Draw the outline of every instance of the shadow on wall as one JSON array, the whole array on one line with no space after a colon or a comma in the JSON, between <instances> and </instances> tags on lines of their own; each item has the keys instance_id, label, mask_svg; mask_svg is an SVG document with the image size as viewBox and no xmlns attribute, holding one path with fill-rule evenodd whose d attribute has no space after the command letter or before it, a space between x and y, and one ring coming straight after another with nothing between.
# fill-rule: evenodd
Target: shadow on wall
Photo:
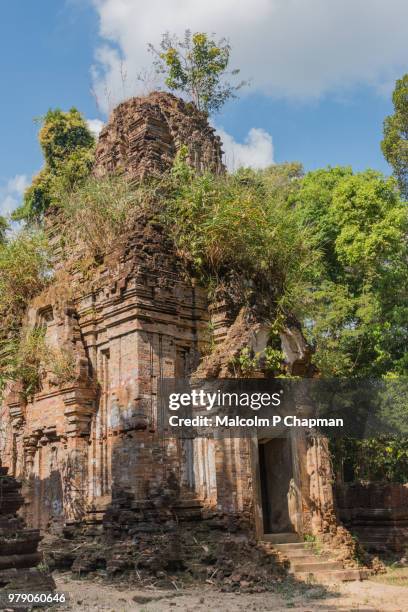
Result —
<instances>
[{"instance_id":1,"label":"shadow on wall","mask_svg":"<svg viewBox=\"0 0 408 612\"><path fill-rule=\"evenodd\" d=\"M350 531L359 538L360 542L369 550L377 552L386 552L387 550L404 551L408 545L408 484L372 482L368 483L337 483L335 488L337 508L339 518Z\"/></svg>"}]
</instances>

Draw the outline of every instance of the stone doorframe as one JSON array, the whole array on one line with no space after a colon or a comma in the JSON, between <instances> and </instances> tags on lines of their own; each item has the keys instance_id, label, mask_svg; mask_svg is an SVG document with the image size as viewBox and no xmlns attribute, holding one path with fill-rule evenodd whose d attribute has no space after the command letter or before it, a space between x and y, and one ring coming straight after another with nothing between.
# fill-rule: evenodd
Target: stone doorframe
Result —
<instances>
[{"instance_id":1,"label":"stone doorframe","mask_svg":"<svg viewBox=\"0 0 408 612\"><path fill-rule=\"evenodd\" d=\"M288 509L293 523L295 532L302 536L303 534L303 514L302 489L300 463L302 459L300 458L302 445L295 431L290 433L290 439L292 455L292 464L293 476L291 482L292 507ZM252 476L254 484L253 490L254 494L254 513L256 537L260 539L264 534L264 522L262 502L261 479L259 456L259 449L260 439L255 435L251 440L252 470ZM306 457L302 460L305 461Z\"/></svg>"}]
</instances>

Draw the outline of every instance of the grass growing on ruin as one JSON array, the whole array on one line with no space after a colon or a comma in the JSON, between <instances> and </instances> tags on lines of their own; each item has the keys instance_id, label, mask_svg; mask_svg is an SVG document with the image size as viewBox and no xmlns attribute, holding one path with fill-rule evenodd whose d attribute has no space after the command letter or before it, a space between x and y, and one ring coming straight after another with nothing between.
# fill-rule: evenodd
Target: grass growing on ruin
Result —
<instances>
[{"instance_id":1,"label":"grass growing on ruin","mask_svg":"<svg viewBox=\"0 0 408 612\"><path fill-rule=\"evenodd\" d=\"M310 247L313 243L307 227L300 223L297 211L288 204L288 194L298 188L299 176L299 167L295 164L276 166L263 171L242 170L232 175L215 176L211 174L197 175L179 158L174 166L163 206L163 216L180 255L192 272L205 283L222 283L233 277L239 285L242 298L249 301L254 294L285 311L293 311L318 270L320 256L319 251Z\"/></svg>"},{"instance_id":2,"label":"grass growing on ruin","mask_svg":"<svg viewBox=\"0 0 408 612\"><path fill-rule=\"evenodd\" d=\"M44 376L49 372L55 385L62 386L74 380L75 376L75 362L71 352L63 348L51 348L46 341L46 328L41 327L28 328L24 325L18 334L0 341L0 391L9 382L19 382L21 395L26 399L40 390Z\"/></svg>"},{"instance_id":3,"label":"grass growing on ruin","mask_svg":"<svg viewBox=\"0 0 408 612\"><path fill-rule=\"evenodd\" d=\"M0 246L0 309L1 325L3 329L13 330L18 326L22 314L30 299L49 283L51 269L50 264L50 256L46 237L42 231L33 230L31 231L22 231Z\"/></svg>"},{"instance_id":4,"label":"grass growing on ruin","mask_svg":"<svg viewBox=\"0 0 408 612\"><path fill-rule=\"evenodd\" d=\"M34 387L37 374L34 372L38 345L40 338L34 335L26 339L20 329L21 321L28 303L37 293L47 285L51 278L50 255L47 239L42 231L32 230L22 230L0 245L0 391L9 380L19 378L28 390Z\"/></svg>"},{"instance_id":5,"label":"grass growing on ruin","mask_svg":"<svg viewBox=\"0 0 408 612\"><path fill-rule=\"evenodd\" d=\"M146 199L146 192L142 187L136 188L124 177L115 176L100 178L91 177L78 189L61 198L59 206L59 215L62 231L61 239L66 258L73 254L87 260L92 259L98 262L106 254L123 244L133 225L135 217Z\"/></svg>"},{"instance_id":6,"label":"grass growing on ruin","mask_svg":"<svg viewBox=\"0 0 408 612\"><path fill-rule=\"evenodd\" d=\"M105 254L124 246L131 233L138 215L157 220L165 225L167 234L173 239L178 255L184 262L189 273L210 289L225 286L233 289L242 303L250 301L252 295L263 296L265 303L289 312L296 308L319 265L319 252L311 247L312 242L306 227L300 223L296 210L288 204L288 195L298 189L301 168L296 164L286 164L263 171L240 171L232 175L196 174L185 162L181 151L171 171L155 181L133 184L123 176L97 178L91 177L78 189L61 199L59 209L62 245L66 259L74 255L79 266L100 262Z\"/></svg>"},{"instance_id":7,"label":"grass growing on ruin","mask_svg":"<svg viewBox=\"0 0 408 612\"><path fill-rule=\"evenodd\" d=\"M0 393L10 381L19 381L23 396L30 396L40 388L43 374L47 369L52 374L58 384L63 384L72 379L74 366L71 355L62 350L54 350L45 344L45 329L37 326L29 330L23 323L25 312L29 301L50 284L53 277L52 257L50 245L43 230L31 228L18 231L0 246Z\"/></svg>"},{"instance_id":8,"label":"grass growing on ruin","mask_svg":"<svg viewBox=\"0 0 408 612\"><path fill-rule=\"evenodd\" d=\"M20 334L6 340L1 343L0 355L1 371L1 378L3 385L10 381L19 381L23 395L27 397L33 394L39 389L42 375L42 366L44 362L44 357L46 349L45 345L43 328L36 328L29 330L22 328Z\"/></svg>"}]
</instances>

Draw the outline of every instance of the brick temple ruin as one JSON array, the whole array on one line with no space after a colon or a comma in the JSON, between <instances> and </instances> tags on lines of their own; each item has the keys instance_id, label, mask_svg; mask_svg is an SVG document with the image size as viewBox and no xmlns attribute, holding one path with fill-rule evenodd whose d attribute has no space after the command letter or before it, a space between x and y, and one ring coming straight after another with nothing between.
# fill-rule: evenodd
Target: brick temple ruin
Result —
<instances>
[{"instance_id":1,"label":"brick temple ruin","mask_svg":"<svg viewBox=\"0 0 408 612\"><path fill-rule=\"evenodd\" d=\"M258 352L266 347L267 333L262 320L250 323L225 300L210 304L205 291L187 276L160 224L140 220L119 258L108 255L94 272L91 289L80 291L68 300L53 286L31 301L26 318L29 325L43 327L49 347L63 348L74 355L75 375L72 383L60 387L51 374L44 374L41 390L26 402L21 399L18 384L9 389L2 410L0 449L2 461L12 476L22 480L25 503L22 513L30 528L58 534L71 525L112 525L119 509L126 512L121 527L157 517L162 511L171 512L180 519L198 520L214 516L227 521L232 517L244 520L257 538L285 544L303 540L304 533L341 538L342 532L335 515L331 467L325 440L298 436L285 440L230 438L175 438L158 430L157 390L163 378L186 378L198 372L201 377L228 377L231 358L247 345ZM168 93L155 93L145 98L134 98L117 106L99 138L94 172L97 177L120 170L134 180L158 175L170 167L181 146L188 147L187 161L199 171L224 172L221 142L202 114ZM298 327L292 325L281 334L288 371L301 377L310 375L310 353ZM214 330L216 347L212 355L202 360L210 323Z\"/></svg>"}]
</instances>

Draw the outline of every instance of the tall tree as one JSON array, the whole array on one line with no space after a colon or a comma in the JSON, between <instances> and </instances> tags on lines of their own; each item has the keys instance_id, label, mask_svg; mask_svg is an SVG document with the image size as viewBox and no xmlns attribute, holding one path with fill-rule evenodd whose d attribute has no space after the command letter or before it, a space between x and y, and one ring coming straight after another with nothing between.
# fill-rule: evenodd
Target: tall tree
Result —
<instances>
[{"instance_id":1,"label":"tall tree","mask_svg":"<svg viewBox=\"0 0 408 612\"><path fill-rule=\"evenodd\" d=\"M402 193L407 200L408 198L408 74L406 74L399 80L397 80L393 95L394 113L386 118L384 122L384 138L381 144L382 151L386 159L393 169Z\"/></svg>"},{"instance_id":2,"label":"tall tree","mask_svg":"<svg viewBox=\"0 0 408 612\"><path fill-rule=\"evenodd\" d=\"M199 32L193 34L187 29L183 40L179 40L176 36L165 33L162 38L159 50L149 43L148 47L155 57L154 64L157 73L165 76L165 83L172 90L181 92L190 97L199 110L209 113L214 111L218 111L228 99L235 96L235 92L245 85L244 81L234 85L227 80L229 76L235 76L239 73L238 69L228 71L231 47L225 38L216 41L207 34Z\"/></svg>"},{"instance_id":3,"label":"tall tree","mask_svg":"<svg viewBox=\"0 0 408 612\"><path fill-rule=\"evenodd\" d=\"M63 193L70 190L85 179L90 173L93 161L95 141L84 119L77 109L73 108L66 112L57 109L48 111L42 121L42 126L39 132L39 140L46 164L34 178L32 183L25 192L23 204L12 215L13 220L24 220L30 223L40 221L44 214L58 199Z\"/></svg>"},{"instance_id":4,"label":"tall tree","mask_svg":"<svg viewBox=\"0 0 408 612\"><path fill-rule=\"evenodd\" d=\"M405 202L401 200L395 179L386 177L371 170L355 174L348 168L330 168L309 173L304 179L301 188L293 197L302 222L314 231L315 246L322 251L325 264L324 271L305 304L305 321L309 337L316 347L316 361L323 374L334 376L380 376L391 373L407 374L408 370L408 353L405 348L408 344L408 275L406 263L408 256L407 234L408 230L408 210Z\"/></svg>"}]
</instances>

